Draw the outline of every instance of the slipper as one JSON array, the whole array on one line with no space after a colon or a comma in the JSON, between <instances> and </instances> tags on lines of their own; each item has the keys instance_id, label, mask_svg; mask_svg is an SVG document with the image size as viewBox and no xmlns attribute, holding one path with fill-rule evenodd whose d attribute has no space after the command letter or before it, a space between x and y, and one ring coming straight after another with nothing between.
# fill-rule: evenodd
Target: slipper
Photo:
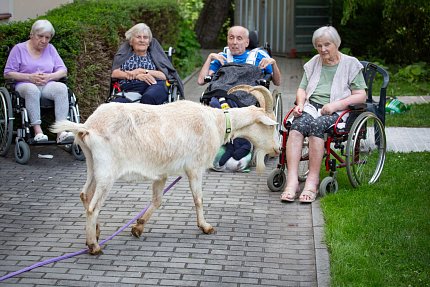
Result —
<instances>
[{"instance_id":1,"label":"slipper","mask_svg":"<svg viewBox=\"0 0 430 287\"><path fill-rule=\"evenodd\" d=\"M304 189L299 198L299 201L305 203L311 203L316 200L317 193L309 189L306 189L305 191ZM301 198L304 196L308 196L310 198L308 199Z\"/></svg>"},{"instance_id":2,"label":"slipper","mask_svg":"<svg viewBox=\"0 0 430 287\"><path fill-rule=\"evenodd\" d=\"M36 142L44 142L48 141L48 136L42 133L39 133L32 139Z\"/></svg>"},{"instance_id":3,"label":"slipper","mask_svg":"<svg viewBox=\"0 0 430 287\"><path fill-rule=\"evenodd\" d=\"M281 198L280 196L281 201L294 202L296 197L296 191L294 189L287 187L286 187L284 191L281 195Z\"/></svg>"},{"instance_id":4,"label":"slipper","mask_svg":"<svg viewBox=\"0 0 430 287\"><path fill-rule=\"evenodd\" d=\"M66 143L70 143L74 141L74 134L71 132L62 132L57 138L57 143L59 144Z\"/></svg>"}]
</instances>

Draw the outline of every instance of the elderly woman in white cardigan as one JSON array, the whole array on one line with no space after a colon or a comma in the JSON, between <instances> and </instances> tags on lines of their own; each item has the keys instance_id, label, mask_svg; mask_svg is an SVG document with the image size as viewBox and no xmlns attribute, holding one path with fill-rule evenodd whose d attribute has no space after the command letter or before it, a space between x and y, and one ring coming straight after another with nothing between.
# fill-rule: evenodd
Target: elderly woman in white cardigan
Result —
<instances>
[{"instance_id":1,"label":"elderly woman in white cardigan","mask_svg":"<svg viewBox=\"0 0 430 287\"><path fill-rule=\"evenodd\" d=\"M319 174L324 152L324 131L335 122L339 114L351 104L364 103L366 99L366 85L362 72L363 66L356 58L343 54L338 50L341 42L340 36L334 27L325 26L316 30L313 35L312 42L318 53L304 65L304 74L296 95L296 105L293 111L294 117L286 146L288 175L285 189L281 196L281 201L294 201L299 190L298 169L304 137L309 137L309 172L302 192L299 197L299 202L313 202L316 198L319 182Z\"/></svg>"}]
</instances>

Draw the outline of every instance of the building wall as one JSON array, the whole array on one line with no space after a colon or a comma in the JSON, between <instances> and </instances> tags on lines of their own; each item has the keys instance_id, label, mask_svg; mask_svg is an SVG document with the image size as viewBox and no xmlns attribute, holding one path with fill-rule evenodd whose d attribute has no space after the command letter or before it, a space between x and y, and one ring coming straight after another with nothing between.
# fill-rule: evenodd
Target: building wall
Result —
<instances>
[{"instance_id":1,"label":"building wall","mask_svg":"<svg viewBox=\"0 0 430 287\"><path fill-rule=\"evenodd\" d=\"M73 0L0 0L0 14L5 13L10 13L11 17L8 19L1 20L2 22L15 21L22 21L26 20L30 18L35 18L39 16L44 15L47 11L57 7L61 5L73 2Z\"/></svg>"},{"instance_id":2,"label":"building wall","mask_svg":"<svg viewBox=\"0 0 430 287\"><path fill-rule=\"evenodd\" d=\"M309 52L313 50L311 41L313 32L316 28L329 23L330 15L331 0L235 0L235 25L240 25L246 27L250 30L257 30L259 35L260 45L267 42L271 45L272 51L274 54L294 56L295 52Z\"/></svg>"}]
</instances>

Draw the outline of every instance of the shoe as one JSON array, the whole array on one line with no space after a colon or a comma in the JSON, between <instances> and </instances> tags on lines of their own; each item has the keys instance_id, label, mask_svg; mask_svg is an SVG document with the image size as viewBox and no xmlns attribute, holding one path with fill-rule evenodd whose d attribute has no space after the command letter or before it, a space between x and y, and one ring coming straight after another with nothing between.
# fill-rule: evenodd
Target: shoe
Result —
<instances>
[{"instance_id":1,"label":"shoe","mask_svg":"<svg viewBox=\"0 0 430 287\"><path fill-rule=\"evenodd\" d=\"M315 201L317 194L318 193L308 189L305 190L304 189L299 198L299 201L303 203L313 203L311 202ZM304 199L303 196L307 196L310 198L308 199Z\"/></svg>"},{"instance_id":2,"label":"shoe","mask_svg":"<svg viewBox=\"0 0 430 287\"><path fill-rule=\"evenodd\" d=\"M44 142L48 141L48 136L42 133L39 133L32 139L36 142Z\"/></svg>"},{"instance_id":3,"label":"shoe","mask_svg":"<svg viewBox=\"0 0 430 287\"><path fill-rule=\"evenodd\" d=\"M286 187L284 191L281 195L280 197L281 201L294 202L296 197L296 190L292 189L293 188Z\"/></svg>"},{"instance_id":4,"label":"shoe","mask_svg":"<svg viewBox=\"0 0 430 287\"><path fill-rule=\"evenodd\" d=\"M62 132L57 138L57 143L59 144L66 143L70 143L74 141L74 134L71 132Z\"/></svg>"}]
</instances>

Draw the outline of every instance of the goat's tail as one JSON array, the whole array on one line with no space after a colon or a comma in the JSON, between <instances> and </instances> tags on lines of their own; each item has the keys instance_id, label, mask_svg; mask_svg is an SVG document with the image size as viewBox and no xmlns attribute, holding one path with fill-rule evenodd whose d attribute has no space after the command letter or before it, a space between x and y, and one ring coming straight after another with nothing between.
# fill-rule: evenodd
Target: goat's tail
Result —
<instances>
[{"instance_id":1,"label":"goat's tail","mask_svg":"<svg viewBox=\"0 0 430 287\"><path fill-rule=\"evenodd\" d=\"M75 134L77 134L80 132L87 132L87 130L84 126L83 124L73 122L65 120L61 120L63 121L58 121L56 122L49 128L51 132L56 133L58 133L64 131L69 131Z\"/></svg>"},{"instance_id":2,"label":"goat's tail","mask_svg":"<svg viewBox=\"0 0 430 287\"><path fill-rule=\"evenodd\" d=\"M256 165L256 169L257 173L262 174L265 170L265 157L266 155L264 151L262 150L256 149L255 151L254 149L254 154Z\"/></svg>"},{"instance_id":3,"label":"goat's tail","mask_svg":"<svg viewBox=\"0 0 430 287\"><path fill-rule=\"evenodd\" d=\"M77 123L66 120L61 120L63 121L58 121L53 124L49 129L50 131L54 133L58 133L64 131L69 131L75 134L75 139L78 139L78 142L83 142L83 140L84 136L88 134L88 131L84 124Z\"/></svg>"}]
</instances>

